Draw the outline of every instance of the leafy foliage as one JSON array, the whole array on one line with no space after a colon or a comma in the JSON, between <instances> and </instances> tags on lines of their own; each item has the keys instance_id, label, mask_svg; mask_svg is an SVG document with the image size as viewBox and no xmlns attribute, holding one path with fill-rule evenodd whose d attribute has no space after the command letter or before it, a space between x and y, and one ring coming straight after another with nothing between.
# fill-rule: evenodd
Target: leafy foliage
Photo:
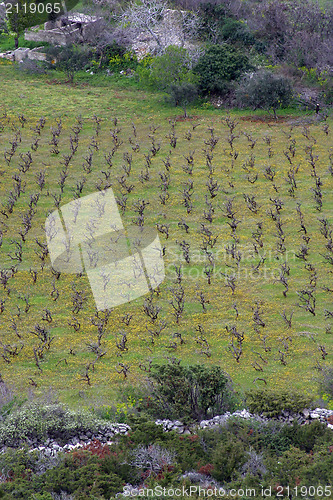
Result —
<instances>
[{"instance_id":1,"label":"leafy foliage","mask_svg":"<svg viewBox=\"0 0 333 500\"><path fill-rule=\"evenodd\" d=\"M280 108L287 107L291 102L293 94L292 87L290 81L284 77L265 70L260 70L253 74L246 76L239 86L236 92L237 100L240 105L251 107L255 109L261 108L264 109L272 109L276 117L276 110Z\"/></svg>"},{"instance_id":2,"label":"leafy foliage","mask_svg":"<svg viewBox=\"0 0 333 500\"><path fill-rule=\"evenodd\" d=\"M168 87L166 91L169 95L169 101L175 106L181 106L184 111L184 117L187 118L187 106L197 98L197 90L196 86L190 83L184 83L179 85L173 84Z\"/></svg>"},{"instance_id":3,"label":"leafy foliage","mask_svg":"<svg viewBox=\"0 0 333 500\"><path fill-rule=\"evenodd\" d=\"M75 74L76 72L85 68L92 58L92 50L86 46L80 46L73 44L62 47L52 46L47 49L48 60L50 68L56 69L65 72L70 82L73 83Z\"/></svg>"},{"instance_id":4,"label":"leafy foliage","mask_svg":"<svg viewBox=\"0 0 333 500\"><path fill-rule=\"evenodd\" d=\"M230 87L227 83L240 77L242 73L250 68L248 57L242 52L227 43L222 45L212 45L206 50L205 54L201 56L197 64L194 69L195 73L199 76L200 89L204 93L218 92L223 93Z\"/></svg>"},{"instance_id":5,"label":"leafy foliage","mask_svg":"<svg viewBox=\"0 0 333 500\"><path fill-rule=\"evenodd\" d=\"M282 414L283 411L297 413L310 406L311 406L311 398L299 393L293 391L253 390L246 393L248 408L251 413L258 414L268 417L276 417Z\"/></svg>"},{"instance_id":6,"label":"leafy foliage","mask_svg":"<svg viewBox=\"0 0 333 500\"><path fill-rule=\"evenodd\" d=\"M154 371L149 375L152 382L152 394L148 399L148 409L153 411L158 417L182 418L182 420L200 420L207 417L211 417L219 413L224 409L229 409L230 401L228 397L230 392L229 379L227 375L218 366L208 367L200 365L193 365L186 367L175 364L169 364L154 367Z\"/></svg>"},{"instance_id":7,"label":"leafy foliage","mask_svg":"<svg viewBox=\"0 0 333 500\"><path fill-rule=\"evenodd\" d=\"M239 419L229 419L225 425L211 429L200 430L197 434L179 435L174 432L164 432L160 426L142 416L131 416L132 432L126 436L121 436L109 446L96 440L75 451L59 454L55 457L49 457L38 451L31 452L27 449L5 449L0 456L1 481L0 494L5 498L39 499L69 498L68 494L80 499L109 498L122 491L124 484L131 484L138 488L159 486L179 487L179 478L185 479L191 473L192 481L201 485L203 479L210 483L215 479L223 482L224 487L263 486L296 484L311 485L332 484L333 444L331 431L317 422L308 426L289 426L276 422L261 422Z\"/></svg>"},{"instance_id":8,"label":"leafy foliage","mask_svg":"<svg viewBox=\"0 0 333 500\"><path fill-rule=\"evenodd\" d=\"M164 90L168 89L172 85L181 85L185 83L194 83L196 79L191 69L191 63L190 56L185 48L169 45L165 50L164 54L153 58L149 68L145 71L141 70L141 79L146 79L147 82L159 89Z\"/></svg>"},{"instance_id":9,"label":"leafy foliage","mask_svg":"<svg viewBox=\"0 0 333 500\"><path fill-rule=\"evenodd\" d=\"M29 439L36 439L40 442L49 438L57 439L62 444L71 437L89 430L94 430L98 433L98 429L107 427L106 423L98 419L88 412L83 411L77 412L72 411L57 403L45 404L37 403L27 404L11 412L5 420L0 423L0 441L3 445L12 446L16 445Z\"/></svg>"}]
</instances>

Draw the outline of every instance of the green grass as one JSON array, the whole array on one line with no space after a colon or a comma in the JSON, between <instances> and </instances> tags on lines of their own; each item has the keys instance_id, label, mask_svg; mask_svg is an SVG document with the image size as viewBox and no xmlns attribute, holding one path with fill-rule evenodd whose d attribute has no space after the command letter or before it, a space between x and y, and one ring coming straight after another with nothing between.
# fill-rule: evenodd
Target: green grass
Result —
<instances>
[{"instance_id":1,"label":"green grass","mask_svg":"<svg viewBox=\"0 0 333 500\"><path fill-rule=\"evenodd\" d=\"M15 50L15 40L13 36L9 34L1 34L0 37L0 52L4 52L12 50ZM28 48L32 49L38 47L43 46L45 47L50 45L46 42L37 42L29 41L25 40L24 35L19 36L19 48Z\"/></svg>"},{"instance_id":2,"label":"green grass","mask_svg":"<svg viewBox=\"0 0 333 500\"><path fill-rule=\"evenodd\" d=\"M237 137L231 150L228 141L228 129L222 120L226 115L225 110L207 109L205 104L188 109L193 120L176 122L177 147L172 149L169 141L170 123L181 111L164 103L162 94L141 90L133 79L122 77L104 77L80 73L73 87L65 83L65 77L56 73L37 77L18 74L12 65L2 64L0 88L3 101L0 113L3 130L0 135L0 200L5 204L20 162L20 155L29 151L36 135L33 130L42 115L47 122L41 133L37 151L31 151L33 162L29 170L21 176L26 188L11 214L0 216L3 243L0 252L2 268L11 267L12 240L22 241L18 233L32 193L40 192L35 178L40 170L46 170L46 184L40 195L32 226L23 245L23 258L15 278L9 280L10 294L0 284L0 299L5 300L5 309L1 316L1 347L0 373L5 381L25 390L32 383L37 384L36 393L45 392L50 386L59 392L63 400L77 406L119 399L124 388L142 384L145 374L138 366L175 357L186 363L218 364L228 372L239 390L264 385L257 377L264 379L269 387L293 387L317 397L316 368L329 366L333 340L324 310L332 310L331 280L332 266L324 262L325 240L320 231L319 218L327 217L331 224L333 176L328 172L331 131L326 135L323 123L314 123L308 127L310 140L305 137L304 120L309 117L294 110L281 111L282 123L251 121L251 111L235 111L230 116L239 122L234 132ZM132 154L132 170L127 181L135 186L128 196L128 208L123 216L124 225L131 224L134 217L133 203L139 199L147 199L146 225L170 224L169 238L159 235L165 250L166 279L161 286L161 295L155 298L161 309L159 317L167 322L167 328L150 340L146 327L153 329L143 311L144 297L112 310L102 344L105 354L90 371L91 386L84 377L86 366L97 358L87 345L97 341L97 328L90 323L95 307L87 276L64 274L54 282L60 294L56 302L51 297L53 278L49 260L41 273L35 237L44 242L43 226L47 215L55 209L53 195L61 192L58 183L64 155L69 153L71 130L79 114L83 120L78 149L70 163L61 206L71 201L77 181L85 177L83 196L105 187L106 154L114 147L110 134L116 117L122 144L114 155L110 178L115 195L122 193L117 179L123 174L124 152ZM309 238L308 262L314 266L317 275L315 316L297 306L297 291L309 285L310 271L305 269L305 262L295 256L303 242L296 207L300 202ZM237 250L242 253L234 296L220 274L237 265L224 249L233 242L223 207L227 198L232 199L239 221ZM276 227L268 212L273 205L269 198L279 198L283 203L281 217L290 267L289 290L286 298L282 295L283 285L275 280L286 255L277 251ZM213 129L218 141L213 153L214 178L220 186L217 196L211 200L214 210L213 223L203 219L208 171L203 150L207 147ZM210 228L217 240L216 273L209 286L205 275L200 231L201 223ZM181 264L184 272L185 308L179 324L175 322L170 301L175 279L174 266ZM36 323L46 325L54 339L39 361L40 369L36 366L33 349L38 347L38 340L33 331ZM306 148L313 146L317 174L322 181L323 205L321 213L316 210L313 194L314 181ZM265 273L253 274L253 269L260 261L253 251L253 232L258 222L263 224L263 250ZM237 330L244 333L243 352L238 364L230 352L231 340L225 325L237 325ZM101 128L90 174L85 173L82 166L95 132L93 114L101 118ZM292 166L298 167L294 197L288 193L287 174L291 166L284 153L294 138L297 144ZM155 135L161 149L151 161L149 181L141 182L138 176L145 167L145 155L150 151L153 126L157 127ZM170 155L170 197L164 206L160 202L160 172L165 172L164 160ZM63 123L58 156L50 152L51 128L60 115ZM181 190L188 180L194 180L193 210L188 214L182 202ZM86 294L84 308L77 315L72 312L72 285ZM4 159L4 154L19 129L22 140L8 166ZM265 327L254 328L253 308L259 300ZM190 242L192 262L185 264L177 242ZM264 169L269 166L275 169L278 194L264 175ZM260 208L256 214L246 207L243 194L254 196ZM116 346L116 336L126 332L128 351L120 353ZM259 177L255 183L249 183L245 168L252 154L256 158L249 178ZM193 176L183 170L189 152L194 152ZM131 367L126 381L117 371L119 362ZM197 296L201 290L209 302L205 314ZM292 328L288 328L281 315L285 309L287 316L293 313ZM188 235L177 224L183 217L191 229ZM45 307L51 311L52 323L48 324L42 317ZM33 283L29 268L38 270L38 283ZM129 326L121 320L126 313L134 315ZM29 295L30 311L25 314L24 294ZM75 316L80 325L78 333L70 324ZM133 152L129 137L140 146L140 151ZM252 150L245 134L250 134L256 142ZM268 154L267 135L271 137L272 158ZM174 332L181 333L185 343L181 345ZM199 338L198 324L204 328L203 340ZM23 114L26 119L23 129L18 117ZM14 353L17 346L18 355L8 354L6 346ZM323 360L321 345L328 354ZM18 335L13 328L13 318L17 326ZM240 313L237 320L234 303ZM132 123L136 126L136 139Z\"/></svg>"}]
</instances>

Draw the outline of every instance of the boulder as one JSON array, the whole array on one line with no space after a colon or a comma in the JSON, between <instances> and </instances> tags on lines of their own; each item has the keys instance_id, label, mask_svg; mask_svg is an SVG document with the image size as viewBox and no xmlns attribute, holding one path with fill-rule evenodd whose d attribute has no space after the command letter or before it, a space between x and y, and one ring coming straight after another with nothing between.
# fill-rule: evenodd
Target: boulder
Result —
<instances>
[{"instance_id":1,"label":"boulder","mask_svg":"<svg viewBox=\"0 0 333 500\"><path fill-rule=\"evenodd\" d=\"M14 51L14 59L16 62L20 62L27 58L30 50L29 48L19 48Z\"/></svg>"}]
</instances>

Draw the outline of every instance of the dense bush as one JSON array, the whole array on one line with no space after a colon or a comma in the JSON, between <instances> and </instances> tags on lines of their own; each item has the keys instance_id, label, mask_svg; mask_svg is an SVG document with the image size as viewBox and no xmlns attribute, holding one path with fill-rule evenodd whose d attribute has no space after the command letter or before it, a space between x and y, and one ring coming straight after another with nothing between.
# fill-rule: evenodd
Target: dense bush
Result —
<instances>
[{"instance_id":1,"label":"dense bush","mask_svg":"<svg viewBox=\"0 0 333 500\"><path fill-rule=\"evenodd\" d=\"M290 413L299 412L306 408L309 408L312 404L312 399L300 393L291 391L263 390L253 390L247 392L246 395L247 404L250 412L255 414L259 414L268 417L276 417L280 415L285 411Z\"/></svg>"},{"instance_id":2,"label":"dense bush","mask_svg":"<svg viewBox=\"0 0 333 500\"><path fill-rule=\"evenodd\" d=\"M242 73L250 68L248 57L241 51L228 44L221 45L211 45L200 58L194 69L195 73L199 76L199 82L200 88L203 93L210 93L214 92L221 93L225 93L229 87L229 82L238 78L242 75Z\"/></svg>"},{"instance_id":3,"label":"dense bush","mask_svg":"<svg viewBox=\"0 0 333 500\"><path fill-rule=\"evenodd\" d=\"M125 47L119 44L115 40L111 42L113 43L106 44L100 47L96 47L95 59L97 64L95 65L100 69L107 68L113 60L117 59L122 60L123 57L126 51Z\"/></svg>"},{"instance_id":4,"label":"dense bush","mask_svg":"<svg viewBox=\"0 0 333 500\"><path fill-rule=\"evenodd\" d=\"M201 30L200 28L201 39L206 42L209 42L213 44L217 44L221 43L224 39L223 32L223 28L226 23L236 20L231 17L231 13L226 4L218 3L220 4L215 4L211 2L203 2L200 6Z\"/></svg>"},{"instance_id":5,"label":"dense bush","mask_svg":"<svg viewBox=\"0 0 333 500\"><path fill-rule=\"evenodd\" d=\"M153 370L150 375L151 387L151 394L146 398L147 410L151 412L158 418L179 418L184 421L193 420L200 420L214 416L233 408L232 393L228 376L222 369L217 366L208 367L200 365L195 365L184 367L177 364L169 364L160 366L155 365Z\"/></svg>"},{"instance_id":6,"label":"dense bush","mask_svg":"<svg viewBox=\"0 0 333 500\"><path fill-rule=\"evenodd\" d=\"M328 403L333 405L333 368L329 367L328 367L323 370L319 383L320 390L323 395L328 402Z\"/></svg>"},{"instance_id":7,"label":"dense bush","mask_svg":"<svg viewBox=\"0 0 333 500\"><path fill-rule=\"evenodd\" d=\"M232 435L224 441L219 442L212 455L212 459L213 467L212 476L219 481L230 481L235 470L239 469L246 461L245 447L243 443Z\"/></svg>"},{"instance_id":8,"label":"dense bush","mask_svg":"<svg viewBox=\"0 0 333 500\"><path fill-rule=\"evenodd\" d=\"M10 413L4 421L0 423L0 445L15 446L26 441L28 439L36 439L40 442L49 438L58 440L60 444L65 442L72 437L88 431L95 432L106 427L106 423L96 418L90 413L83 411L74 412L57 403L45 404L35 403L31 403L23 406Z\"/></svg>"},{"instance_id":9,"label":"dense bush","mask_svg":"<svg viewBox=\"0 0 333 500\"><path fill-rule=\"evenodd\" d=\"M273 110L275 116L276 118L276 110L280 108L286 107L292 102L293 91L290 81L281 75L273 74L271 71L261 70L253 74L247 75L239 85L236 91L236 97L239 105L242 106L251 107L254 109L262 108L261 109Z\"/></svg>"},{"instance_id":10,"label":"dense bush","mask_svg":"<svg viewBox=\"0 0 333 500\"><path fill-rule=\"evenodd\" d=\"M142 82L149 84L161 90L165 90L173 84L177 85L181 85L185 83L195 83L196 79L191 69L191 59L186 49L179 47L170 45L166 49L163 55L155 57L151 61L149 66L142 65L139 70L139 75Z\"/></svg>"}]
</instances>

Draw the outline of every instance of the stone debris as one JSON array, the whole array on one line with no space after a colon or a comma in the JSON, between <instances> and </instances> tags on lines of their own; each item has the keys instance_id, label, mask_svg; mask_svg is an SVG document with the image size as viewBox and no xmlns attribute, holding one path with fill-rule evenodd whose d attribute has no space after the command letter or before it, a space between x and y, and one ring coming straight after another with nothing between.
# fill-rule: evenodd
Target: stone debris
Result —
<instances>
[{"instance_id":1,"label":"stone debris","mask_svg":"<svg viewBox=\"0 0 333 500\"><path fill-rule=\"evenodd\" d=\"M317 408L313 410L305 409L300 413L294 413L284 412L284 414L274 419L252 414L245 409L237 411L233 413L227 412L225 414L216 416L208 420L203 420L198 424L188 426L178 420L160 419L156 420L154 424L163 426L163 432L175 431L180 434L192 434L199 429L211 429L225 425L230 418L241 418L247 420L253 420L266 423L272 420L276 420L287 425L291 425L296 420L300 425L304 425L316 420L326 424L329 429L333 430L333 410L321 408ZM103 444L109 445L113 444L112 439L118 435L125 435L132 429L126 424L116 423L107 425L94 434L88 430L85 434L80 434L69 439L66 444L61 445L55 440L48 438L43 442L39 442L37 438L27 440L26 444L30 447L30 451L37 451L48 457L54 457L60 452L69 452L73 450L79 449L98 440ZM6 450L5 446L0 452Z\"/></svg>"},{"instance_id":2,"label":"stone debris","mask_svg":"<svg viewBox=\"0 0 333 500\"><path fill-rule=\"evenodd\" d=\"M39 42L47 42L54 45L64 46L74 42L84 40L86 34L86 30L90 28L92 24L96 23L100 18L95 16L91 16L76 12L71 12L66 15L60 17L54 21L49 21L44 24L44 29L40 29L40 26L35 26L25 30L25 40Z\"/></svg>"},{"instance_id":3,"label":"stone debris","mask_svg":"<svg viewBox=\"0 0 333 500\"><path fill-rule=\"evenodd\" d=\"M40 51L45 47L38 47L31 49L22 47L11 51L7 51L0 54L0 58L4 58L14 62L21 62L25 59L35 60L40 61L46 61L46 53Z\"/></svg>"},{"instance_id":4,"label":"stone debris","mask_svg":"<svg viewBox=\"0 0 333 500\"><path fill-rule=\"evenodd\" d=\"M210 429L219 426L224 425L231 417L235 418L252 419L257 421L266 422L272 419L259 415L252 414L245 409L232 413L228 412L220 416L216 416L209 420L202 420L198 425L187 426L178 421L172 421L167 419L154 421L156 425L162 425L164 433L165 432L175 431L181 434L184 433L188 433L197 429ZM321 408L317 408L314 410L304 409L302 413L291 413L287 411L283 411L282 414L275 419L286 424L291 424L295 421L301 425L309 424L311 420L319 420L327 425L328 428L333 429L333 410Z\"/></svg>"}]
</instances>

